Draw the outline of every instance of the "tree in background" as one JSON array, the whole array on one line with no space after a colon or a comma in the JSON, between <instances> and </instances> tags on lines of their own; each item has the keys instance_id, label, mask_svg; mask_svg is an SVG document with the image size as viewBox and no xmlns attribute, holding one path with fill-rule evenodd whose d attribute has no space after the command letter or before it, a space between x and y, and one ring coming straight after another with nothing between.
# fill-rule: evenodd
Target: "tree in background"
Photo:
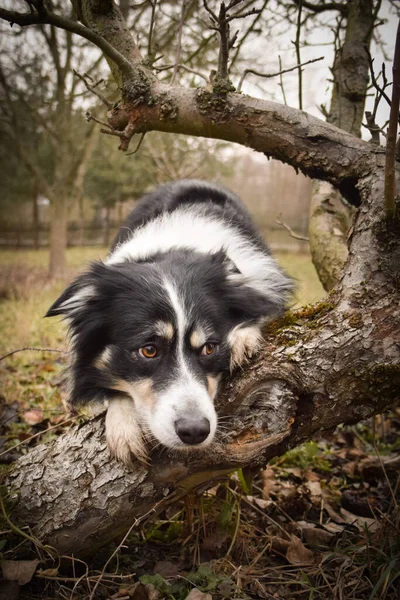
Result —
<instances>
[{"instance_id":1,"label":"tree in background","mask_svg":"<svg viewBox=\"0 0 400 600\"><path fill-rule=\"evenodd\" d=\"M33 186L49 199L51 204L50 229L50 250L49 275L53 278L63 275L66 265L65 252L67 244L67 229L68 213L80 194L88 160L92 151L97 132L93 122L82 128L82 111L78 107L85 89L80 79L73 76L75 66L94 77L102 57L96 50L89 52L87 43L68 32L60 30L52 25L41 24L16 36L7 34L3 39L0 78L3 137L3 154L8 152L7 145L11 141L11 149L30 173ZM51 1L48 5L51 10L57 10L64 4ZM67 12L69 18L76 19L72 6Z\"/></svg>"}]
</instances>

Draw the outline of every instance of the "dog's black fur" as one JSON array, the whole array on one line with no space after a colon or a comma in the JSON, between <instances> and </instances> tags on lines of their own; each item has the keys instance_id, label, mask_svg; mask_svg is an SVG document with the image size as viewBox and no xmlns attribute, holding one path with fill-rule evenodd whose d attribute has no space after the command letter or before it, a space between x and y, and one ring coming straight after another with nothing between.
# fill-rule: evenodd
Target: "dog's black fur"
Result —
<instances>
[{"instance_id":1,"label":"dog's black fur","mask_svg":"<svg viewBox=\"0 0 400 600\"><path fill-rule=\"evenodd\" d=\"M131 433L124 433L124 443L137 455L144 454L142 442L125 440L129 436L148 432L168 446L182 446L210 443L215 432L216 421L199 386L207 390L212 403L219 375L230 370L234 353L238 353L241 362L256 349L259 329L264 320L282 312L292 289L292 282L276 265L245 208L232 192L205 182L185 181L164 185L143 198L120 229L107 261L94 263L89 270L74 281L51 307L46 316L66 315L72 335L74 357L70 374L71 387L69 400L72 405L119 400L137 426L131 426ZM238 249L244 244L254 253L254 261L266 259L265 280L253 282L233 260L235 235ZM216 250L204 252L203 243L212 245L195 226L197 222L208 236L207 223L212 231L228 231L228 245L232 243L232 251L215 241ZM127 452L121 449L118 428L125 427L116 417L110 419L110 446L115 455L127 462ZM193 242L180 243L179 218L173 227L171 219L183 214L183 225L189 226L193 215ZM191 442L190 433L202 419L210 423L205 441L197 431ZM141 352L150 346L158 352L154 358L144 358ZM164 436L157 421L164 418L171 421ZM189 435L180 435L182 421L191 423ZM204 343L197 347L195 341L205 333ZM160 230L153 228L160 218L164 219ZM205 354L206 343L214 348L210 355ZM242 264L252 267L251 256ZM171 241L164 230L171 227ZM271 280L271 293L268 293L268 276ZM159 240L164 232L168 241ZM195 411L194 420L188 415ZM147 248L142 254L141 244Z\"/></svg>"}]
</instances>

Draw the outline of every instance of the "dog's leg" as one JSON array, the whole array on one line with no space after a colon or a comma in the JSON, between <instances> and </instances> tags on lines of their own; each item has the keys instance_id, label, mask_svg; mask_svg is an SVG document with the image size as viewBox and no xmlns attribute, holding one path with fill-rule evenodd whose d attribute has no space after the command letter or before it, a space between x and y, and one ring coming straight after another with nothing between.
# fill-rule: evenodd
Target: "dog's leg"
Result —
<instances>
[{"instance_id":1,"label":"dog's leg","mask_svg":"<svg viewBox=\"0 0 400 600\"><path fill-rule=\"evenodd\" d=\"M127 465L132 464L132 454L141 461L146 462L147 456L142 433L138 420L137 413L133 401L128 398L115 398L110 400L105 420L106 434L106 440L112 456Z\"/></svg>"}]
</instances>

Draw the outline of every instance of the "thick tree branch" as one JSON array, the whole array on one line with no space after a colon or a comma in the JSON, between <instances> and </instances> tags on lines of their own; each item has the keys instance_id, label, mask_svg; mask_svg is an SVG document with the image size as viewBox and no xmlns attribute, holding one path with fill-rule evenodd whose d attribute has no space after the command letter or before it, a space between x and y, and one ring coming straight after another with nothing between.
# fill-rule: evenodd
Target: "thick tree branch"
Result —
<instances>
[{"instance_id":1,"label":"thick tree branch","mask_svg":"<svg viewBox=\"0 0 400 600\"><path fill-rule=\"evenodd\" d=\"M126 94L125 102L113 108L109 115L109 123L124 140L123 148L127 149L130 138L135 134L154 130L200 136L241 143L291 165L312 177L324 179L339 187L351 203L358 204L358 194L355 185L360 176L368 172L377 163L382 164L383 158L381 149L372 149L369 144L331 125L288 106L239 94L217 95L204 88L194 90L150 81L145 97L151 99L149 103L137 97L135 89L130 101L130 92Z\"/></svg>"}]
</instances>

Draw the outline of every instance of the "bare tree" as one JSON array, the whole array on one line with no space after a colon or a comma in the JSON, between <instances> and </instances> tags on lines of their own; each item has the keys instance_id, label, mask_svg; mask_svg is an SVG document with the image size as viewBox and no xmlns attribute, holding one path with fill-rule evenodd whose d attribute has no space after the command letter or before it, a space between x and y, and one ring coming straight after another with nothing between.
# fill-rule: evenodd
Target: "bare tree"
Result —
<instances>
[{"instance_id":1,"label":"bare tree","mask_svg":"<svg viewBox=\"0 0 400 600\"><path fill-rule=\"evenodd\" d=\"M88 48L77 37L50 24L41 23L25 34L8 39L8 43L2 54L0 73L1 100L3 116L2 123L8 137L12 138L14 147L20 159L31 173L36 186L50 201L51 208L50 225L50 251L49 274L51 278L63 275L66 266L67 224L69 211L80 195L87 166L97 133L93 122L86 129L81 127L82 113L77 111L76 98L83 94L82 84L73 74L74 65L80 64L88 67L99 64L98 54L95 50L90 61L82 59ZM46 153L38 152L38 147L46 145ZM71 6L69 17L74 20L75 14ZM50 2L50 8L57 7L56 3Z\"/></svg>"},{"instance_id":2,"label":"bare tree","mask_svg":"<svg viewBox=\"0 0 400 600\"><path fill-rule=\"evenodd\" d=\"M204 3L220 39L220 58L217 70L207 87L192 88L159 80L144 60L119 10L112 0L73 0L78 22L55 12L39 0L30 0L31 11L23 14L0 8L0 17L23 27L36 23L47 24L81 35L99 47L105 54L121 90L121 100L109 110L104 131L118 139L121 148L126 151L133 137L154 130L217 138L243 144L289 164L308 175L331 183L358 209L349 241L349 255L338 285L326 301L291 314L268 326L263 350L247 367L227 380L219 400L219 414L229 417L229 432L221 431L216 441L204 454L174 455L153 453L151 466L135 464L131 471L110 460L104 438L101 418L77 428L47 446L40 446L18 461L7 477L15 517L30 525L36 537L64 552L85 555L127 529L134 519L151 509L156 510L192 489L200 488L219 476L241 466L251 470L317 432L365 418L390 406L400 395L400 306L398 297L400 277L399 214L386 213L383 199L385 158L382 150L335 126L287 106L234 93L227 75L232 35L228 28L243 7L241 2L231 0L221 13Z\"/></svg>"}]
</instances>

